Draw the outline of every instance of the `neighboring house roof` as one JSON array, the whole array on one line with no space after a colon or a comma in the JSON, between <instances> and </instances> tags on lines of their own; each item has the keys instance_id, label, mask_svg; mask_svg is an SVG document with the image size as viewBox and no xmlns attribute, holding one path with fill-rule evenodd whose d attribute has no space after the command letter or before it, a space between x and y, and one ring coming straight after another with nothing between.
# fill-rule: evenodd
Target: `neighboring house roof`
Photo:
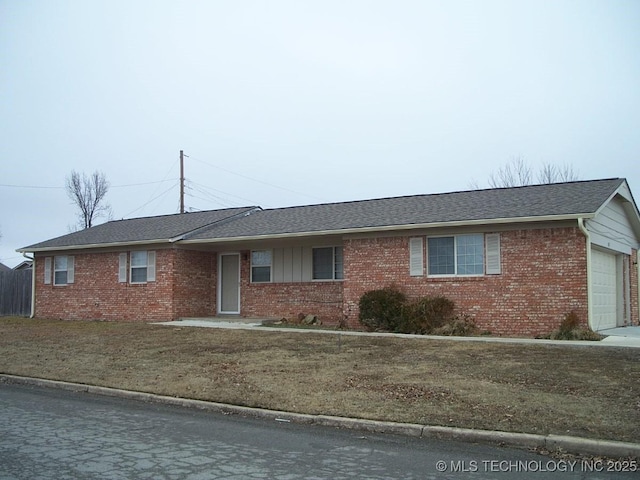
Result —
<instances>
[{"instance_id":1,"label":"neighboring house roof","mask_svg":"<svg viewBox=\"0 0 640 480\"><path fill-rule=\"evenodd\" d=\"M33 261L29 260L24 260L26 261L23 261L19 264L14 267L13 270L27 270L32 268L33 266Z\"/></svg>"},{"instance_id":2,"label":"neighboring house roof","mask_svg":"<svg viewBox=\"0 0 640 480\"><path fill-rule=\"evenodd\" d=\"M119 244L174 242L187 234L195 232L202 228L247 214L259 207L241 207L218 210L190 213L138 218L108 222L100 225L25 247L17 251L29 252L33 251L77 247L83 248Z\"/></svg>"},{"instance_id":3,"label":"neighboring house roof","mask_svg":"<svg viewBox=\"0 0 640 480\"><path fill-rule=\"evenodd\" d=\"M626 186L626 180L619 178L609 179L447 193L399 197L262 210L258 207L246 207L115 221L26 247L17 251L28 252L64 249L167 242L204 243L260 238L348 233L426 227L441 225L463 225L591 218ZM640 217L632 198L634 223L640 230Z\"/></svg>"},{"instance_id":4,"label":"neighboring house roof","mask_svg":"<svg viewBox=\"0 0 640 480\"><path fill-rule=\"evenodd\" d=\"M11 268L7 266L2 263L0 263L0 272L9 271L13 270Z\"/></svg>"},{"instance_id":5,"label":"neighboring house roof","mask_svg":"<svg viewBox=\"0 0 640 480\"><path fill-rule=\"evenodd\" d=\"M612 179L576 182L422 195L264 210L257 213L223 225L215 225L190 236L186 242L236 238L338 232L357 230L379 230L442 224L457 224L494 223L532 220L572 218L593 216L626 181L616 178Z\"/></svg>"}]
</instances>

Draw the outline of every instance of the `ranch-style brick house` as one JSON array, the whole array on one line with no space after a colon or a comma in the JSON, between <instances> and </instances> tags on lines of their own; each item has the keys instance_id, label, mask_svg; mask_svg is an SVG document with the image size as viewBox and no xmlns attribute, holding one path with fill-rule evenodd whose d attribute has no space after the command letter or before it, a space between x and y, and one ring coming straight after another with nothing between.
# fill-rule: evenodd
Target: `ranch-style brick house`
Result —
<instances>
[{"instance_id":1,"label":"ranch-style brick house","mask_svg":"<svg viewBox=\"0 0 640 480\"><path fill-rule=\"evenodd\" d=\"M221 315L270 318L295 317L300 313L317 315L325 324L344 322L357 329L359 299L366 291L396 284L411 297L443 295L453 300L459 312L471 315L481 329L500 335L534 336L555 330L568 312L575 311L583 323L596 331L639 323L638 249L640 245L640 216L626 179L609 179L390 198L261 210L254 206L114 221L25 247L17 251L33 254L35 260L33 316L43 318L162 321L188 317L211 317Z\"/></svg>"}]
</instances>

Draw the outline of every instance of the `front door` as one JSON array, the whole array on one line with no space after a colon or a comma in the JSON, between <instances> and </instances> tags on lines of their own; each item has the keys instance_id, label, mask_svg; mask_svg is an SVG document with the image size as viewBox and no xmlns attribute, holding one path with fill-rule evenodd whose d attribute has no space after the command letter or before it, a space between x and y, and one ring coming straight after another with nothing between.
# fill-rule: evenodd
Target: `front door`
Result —
<instances>
[{"instance_id":1,"label":"front door","mask_svg":"<svg viewBox=\"0 0 640 480\"><path fill-rule=\"evenodd\" d=\"M225 253L219 255L218 296L218 313L225 314L240 314L240 255L236 253Z\"/></svg>"}]
</instances>

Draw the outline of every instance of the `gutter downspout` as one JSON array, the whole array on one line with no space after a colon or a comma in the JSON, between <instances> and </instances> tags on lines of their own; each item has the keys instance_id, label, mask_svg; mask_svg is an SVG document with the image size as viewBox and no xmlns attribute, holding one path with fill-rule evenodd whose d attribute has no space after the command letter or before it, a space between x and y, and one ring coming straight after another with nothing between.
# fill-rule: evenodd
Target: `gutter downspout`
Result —
<instances>
[{"instance_id":1,"label":"gutter downspout","mask_svg":"<svg viewBox=\"0 0 640 480\"><path fill-rule=\"evenodd\" d=\"M586 239L586 257L587 279L587 299L588 327L595 331L593 324L592 291L592 278L591 265L592 261L591 256L591 240L589 232L585 225L583 217L578 217L578 226Z\"/></svg>"},{"instance_id":2,"label":"gutter downspout","mask_svg":"<svg viewBox=\"0 0 640 480\"><path fill-rule=\"evenodd\" d=\"M36 269L35 254L33 258L29 257L26 253L23 253L23 257L32 262L32 288L31 303L31 307L30 318L35 318L35 301L36 279Z\"/></svg>"}]
</instances>

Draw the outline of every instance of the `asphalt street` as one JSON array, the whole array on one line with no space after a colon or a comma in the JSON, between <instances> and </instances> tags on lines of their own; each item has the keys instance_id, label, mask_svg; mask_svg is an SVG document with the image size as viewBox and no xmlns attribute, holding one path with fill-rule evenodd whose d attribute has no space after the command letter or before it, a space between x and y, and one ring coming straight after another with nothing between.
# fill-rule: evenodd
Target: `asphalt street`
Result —
<instances>
[{"instance_id":1,"label":"asphalt street","mask_svg":"<svg viewBox=\"0 0 640 480\"><path fill-rule=\"evenodd\" d=\"M332 479L531 479L587 478L591 479L638 478L638 472L619 470L637 470L632 465L561 461L522 450L388 435L365 434L361 432L220 414L196 410L38 387L2 384L0 388L0 479Z\"/></svg>"}]
</instances>

